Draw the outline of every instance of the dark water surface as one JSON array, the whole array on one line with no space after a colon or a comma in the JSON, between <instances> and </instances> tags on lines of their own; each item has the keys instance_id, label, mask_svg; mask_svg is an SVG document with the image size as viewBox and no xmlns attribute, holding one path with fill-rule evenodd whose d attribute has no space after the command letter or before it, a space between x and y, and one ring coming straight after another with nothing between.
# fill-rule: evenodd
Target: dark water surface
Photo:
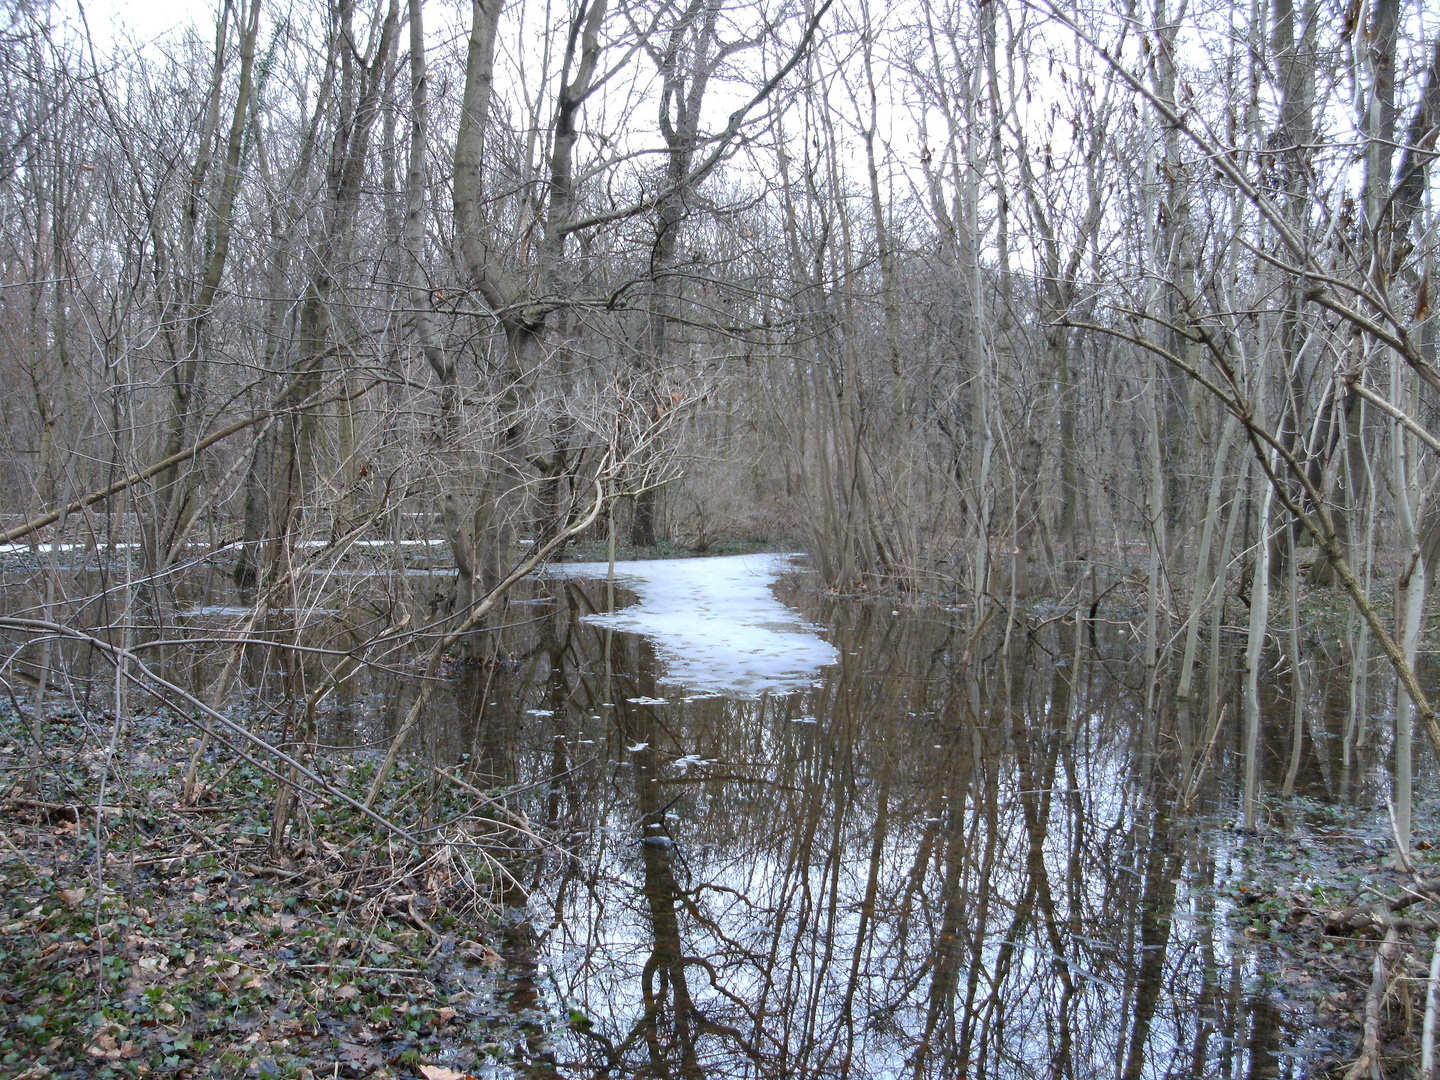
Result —
<instances>
[{"instance_id":1,"label":"dark water surface","mask_svg":"<svg viewBox=\"0 0 1440 1080\"><path fill-rule=\"evenodd\" d=\"M794 584L779 590L840 653L804 690L748 697L696 696L669 684L651 640L579 621L606 604L603 582L552 580L512 612L503 668L462 673L427 727L425 753L466 763L483 783L515 791L507 803L558 839L554 848L513 853L504 978L478 987L477 1009L497 1015L498 1075L760 1077L1303 1076L1346 1052L1314 1018L1303 990L1247 901L1247 885L1259 871L1306 888L1315 866L1266 867L1233 828L1238 724L1226 724L1187 813L1176 807L1186 780L1183 721L1166 705L1147 735L1142 672L1125 637L1110 626L1076 637L1073 619L1014 631L1008 656L997 633L965 652L967 612L820 600ZM1298 788L1318 802L1375 795L1340 762L1346 690L1320 682ZM1289 751L1289 703L1275 701L1264 766L1276 789ZM377 721L364 702L355 702L355 735ZM1303 851L1310 828L1301 816L1288 824Z\"/></svg>"},{"instance_id":2,"label":"dark water surface","mask_svg":"<svg viewBox=\"0 0 1440 1080\"><path fill-rule=\"evenodd\" d=\"M1239 672L1220 672L1229 715L1207 760L1194 745L1206 722L1177 714L1164 678L1148 724L1139 651L1118 621L1082 626L1063 614L1012 626L1006 651L1003 618L970 642L968 610L821 599L792 579L775 591L794 611L783 633L808 620L839 656L788 692L704 693L666 682L665 643L581 620L607 607L606 583L573 576L537 581L506 610L500 665L459 668L432 701L415 751L463 769L547 838L495 850L505 875L502 968L470 975L469 1012L494 1019L493 1076L725 1077L1303 1077L1354 1049L1315 1019L1304 973L1288 970L1269 923L1247 901L1256 876L1304 891L1321 871L1327 803L1378 803L1372 748L1347 768L1342 750L1349 669L1320 650L1312 660L1299 803L1281 807L1276 793L1290 752L1290 703L1275 697L1263 743L1272 828L1293 836L1298 855L1288 866L1264 865L1261 846L1234 830L1239 733L1232 696ZM382 746L413 698L414 676L374 676L341 689L330 702L320 740L332 746ZM724 612L691 612L723 630ZM1197 711L1205 711L1205 678L1197 679ZM323 622L338 603L305 615ZM636 599L621 587L617 607Z\"/></svg>"}]
</instances>

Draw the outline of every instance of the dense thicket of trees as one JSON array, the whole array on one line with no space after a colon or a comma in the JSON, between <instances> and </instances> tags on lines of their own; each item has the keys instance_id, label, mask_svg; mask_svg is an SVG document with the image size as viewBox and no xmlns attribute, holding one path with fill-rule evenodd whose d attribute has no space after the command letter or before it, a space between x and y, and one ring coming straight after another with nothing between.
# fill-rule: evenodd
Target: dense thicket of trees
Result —
<instances>
[{"instance_id":1,"label":"dense thicket of trees","mask_svg":"<svg viewBox=\"0 0 1440 1080\"><path fill-rule=\"evenodd\" d=\"M167 625L179 569L222 544L235 548L234 580L269 597L292 594L309 554L369 538L446 540L460 574L440 613L445 647L480 627L514 568L613 516L638 544L668 537L700 547L730 535L803 541L827 587L949 591L967 600L974 627L1041 594L1071 608L1130 571L1145 578L1147 697L1193 698L1192 673L1219 645L1221 599L1238 593L1250 608L1245 715L1253 747L1267 633L1298 657L1297 582L1347 590L1353 652L1384 654L1397 672L1397 831L1408 837L1410 714L1440 743L1440 728L1414 672L1440 521L1433 495L1440 368L1429 296L1435 231L1429 171L1440 126L1440 49L1431 11L1401 1L1078 6L1012 2L585 0L563 5L473 0L469 9L355 0L273 9L263 0L224 0L210 24L149 43L98 39L67 9L10 2L0 57L0 364L6 539L35 545L59 539L108 552L103 590L50 582L45 607L116 642ZM1197 732L1219 717L1215 678Z\"/></svg>"}]
</instances>

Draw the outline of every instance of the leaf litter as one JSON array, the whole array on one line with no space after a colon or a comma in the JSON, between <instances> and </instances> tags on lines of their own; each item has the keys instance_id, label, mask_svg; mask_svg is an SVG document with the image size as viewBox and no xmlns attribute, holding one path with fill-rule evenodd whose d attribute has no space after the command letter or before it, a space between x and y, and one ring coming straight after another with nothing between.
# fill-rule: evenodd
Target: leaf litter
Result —
<instances>
[{"instance_id":1,"label":"leaf litter","mask_svg":"<svg viewBox=\"0 0 1440 1080\"><path fill-rule=\"evenodd\" d=\"M390 788L432 822L445 824L456 844L407 848L358 815L306 804L278 853L269 844L275 780L245 763L205 762L199 801L181 806L183 778L193 744L174 738L175 719L148 715L123 726L115 762L106 770L104 736L77 723L47 724L45 787L34 793L25 785L28 735L8 708L0 716L0 768L11 781L0 790L0 996L7 1017L0 1027L0 1074L35 1080L66 1077L457 1078L488 1070L508 1052L513 1025L496 982L502 957L484 941L496 930L486 863L472 852L496 841L493 825L460 789L438 785L428 769L402 768ZM338 766L321 762L328 782L363 796L374 764L352 757ZM110 803L96 812L100 776L108 770Z\"/></svg>"}]
</instances>

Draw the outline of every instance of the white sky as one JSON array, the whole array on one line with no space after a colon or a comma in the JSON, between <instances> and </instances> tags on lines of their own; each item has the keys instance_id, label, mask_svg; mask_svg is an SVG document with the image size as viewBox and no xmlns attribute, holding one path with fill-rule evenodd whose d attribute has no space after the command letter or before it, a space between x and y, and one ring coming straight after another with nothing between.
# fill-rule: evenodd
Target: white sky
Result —
<instances>
[{"instance_id":1,"label":"white sky","mask_svg":"<svg viewBox=\"0 0 1440 1080\"><path fill-rule=\"evenodd\" d=\"M895 60L914 46L907 43L906 16L914 10L903 0L870 0L875 28L882 183L901 199L920 181L921 117L932 140L945 138L932 106L916 105L909 74ZM58 0L55 20L78 33L81 2L101 54L146 47L193 26L207 40L213 33L216 10L224 0ZM587 106L586 130L607 133L609 150L650 148L658 144L653 103L654 67L639 56ZM567 0L510 0L509 17L526 30L502 38L501 84L496 91L512 110L523 111L522 99L537 92L526 76L546 69L538 50L554 37L543 29L566 15ZM1044 69L1045 57L1033 54L1035 103L1025 93L1017 104L1022 125L1032 131L1032 153L1051 142L1057 163L1075 157L1065 118L1067 89L1055 85L1055 68ZM459 63L470 5L454 0L429 0L425 16L434 62L444 55ZM852 182L864 177L858 133L852 126L857 108L838 81L831 89L831 118L836 122L844 168ZM1440 7L1430 0L1417 6L1400 66L1408 75L1428 55L1429 27ZM734 83L722 77L715 80L706 101L707 127L712 130L754 89L745 77ZM296 9L312 8L317 0L264 0L266 21ZM1199 68L1209 67L1204 48L1225 45L1221 31L1211 41L1185 41L1185 51ZM848 36L828 41L822 31L816 51L833 64L837 39L846 50L855 44ZM1197 18L1213 30L1222 31L1227 9L1222 5ZM1055 43L1061 66L1075 70L1067 35L1059 34ZM841 0L826 25L853 24L854 15ZM1354 118L1332 104L1328 122L1343 126ZM1076 198L1053 176L1050 197ZM1049 131L1049 106L1058 101L1063 110ZM1012 257L1023 263L1027 257L1023 243L1012 248ZM759 63L759 50L745 54L740 65ZM1042 18L1039 35L1026 38L1032 48L1045 38ZM754 16L759 7L736 8L736 15ZM549 104L542 108L541 127L548 118ZM512 114L511 119L523 127L523 116ZM861 114L869 110L862 93ZM1023 213L1015 222L1024 231ZM1343 139L1347 132L1328 132ZM778 62L772 47L770 63ZM854 56L843 58L854 67Z\"/></svg>"},{"instance_id":2,"label":"white sky","mask_svg":"<svg viewBox=\"0 0 1440 1080\"><path fill-rule=\"evenodd\" d=\"M110 46L132 38L136 43L150 43L176 29L192 24L213 25L215 5L207 0L84 0L83 9L98 47L107 51ZM57 5L61 18L78 23L80 5L73 0Z\"/></svg>"}]
</instances>

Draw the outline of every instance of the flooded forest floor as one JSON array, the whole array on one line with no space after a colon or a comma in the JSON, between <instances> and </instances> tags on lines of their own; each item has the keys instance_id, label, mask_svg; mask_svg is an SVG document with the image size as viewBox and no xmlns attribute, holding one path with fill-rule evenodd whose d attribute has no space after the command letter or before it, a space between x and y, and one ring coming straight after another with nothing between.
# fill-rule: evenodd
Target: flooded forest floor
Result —
<instances>
[{"instance_id":1,"label":"flooded forest floor","mask_svg":"<svg viewBox=\"0 0 1440 1080\"><path fill-rule=\"evenodd\" d=\"M94 866L96 783L107 748L95 745L78 723L51 752L53 763L70 762L63 801L33 799L11 790L0 805L4 852L0 854L0 996L10 1017L0 1047L0 1069L18 1078L85 1076L446 1077L485 1074L522 1056L526 1075L561 1075L536 1045L557 1022L583 1034L590 1018L574 1010L557 1019L539 1009L534 970L506 970L510 927L483 895L493 882L436 881L437 870L385 835L349 820L316 820L308 842L277 858L269 846L275 781L246 763L203 773L205 797L192 809L175 806L192 747L173 738L174 720L139 717L116 734L126 781L106 804L106 850L101 873ZM1246 885L1230 890L1231 920L1264 956L1251 992L1270 1004L1277 1027L1330 1029L1303 1075L1340 1076L1358 1056L1373 962L1385 932L1384 909L1399 914L1403 959L1380 1018L1385 1076L1416 1075L1427 972L1440 903L1416 899L1413 877L1395 870L1379 817L1298 798L1274 810L1275 827L1243 839L1240 854L1254 868ZM328 778L362 792L371 768L357 759ZM21 752L28 735L11 721L0 729L2 761ZM1248 1075L1300 1075L1261 1054ZM1415 868L1427 877L1440 872L1440 857L1421 850ZM1433 804L1416 831L1436 836ZM440 797L435 816L462 811ZM1190 1076L1177 1060L1168 1075Z\"/></svg>"},{"instance_id":2,"label":"flooded forest floor","mask_svg":"<svg viewBox=\"0 0 1440 1080\"><path fill-rule=\"evenodd\" d=\"M504 709L518 731L539 725L533 769L510 768L498 800L485 733L457 754L442 734L403 760L374 809L409 830L400 836L341 803L289 796L290 831L272 836L279 782L271 771L217 747L196 754L199 731L165 709L139 706L120 724L101 700L54 704L38 734L16 699L0 710L0 984L0 1073L28 1079L88 1076L396 1077L669 1075L686 1008L663 972L708 967L711 990L747 1000L734 1013L754 1018L778 967L773 952L762 989L747 985L729 951L756 919L782 940L782 906L743 899L739 928L720 935L713 893L740 893L737 856L722 873L706 861L742 846L742 820L709 826L723 793L754 782L747 761L811 760L818 729L880 710L952 724L949 704L874 695L870 681L797 695L782 709L714 712L722 734L707 734L701 698L656 697L655 663L642 646L628 676L606 629L602 694L597 627L570 617L539 675L520 679ZM936 950L918 964L876 974L925 1004L924 984L940 985L951 919L982 921L970 968L984 968L998 1000L1008 964L1022 964L1063 1016L1082 979L1123 988L1120 1017L1076 1014L1062 1026L1092 1054L1034 1050L1063 1076L1086 1076L1109 1053L1108 1070L1118 1075L1338 1077L1352 1073L1369 1047L1386 1076L1416 1076L1440 903L1440 802L1433 782L1420 784L1412 871L1396 870L1384 797L1328 799L1314 782L1288 800L1267 789L1265 827L1248 834L1235 827L1232 754L1221 738L1209 793L1193 814L1158 808L1131 830L1167 855L1117 867L1138 884L1092 883L1070 853L1071 947L1016 962L1005 953L1028 910L1056 904L1033 881L1057 835L1035 828L1027 786L992 779L991 809L952 786L953 763L937 782L914 761L880 775L878 807L829 872L857 879L834 934L883 943L875 928L951 877L984 879L978 845L961 835L987 821L998 860L1023 865L1029 828L1030 882L999 905L1014 914L1009 935L984 931L985 906L955 909L957 893L932 901ZM646 911L656 934L642 978L646 1021L632 1024L599 1012L620 993L613 986L588 998L559 983L571 964L598 985L602 934L592 928L583 957L536 947L576 913L626 874L631 905ZM963 1034L937 1030L936 1013L958 1009L964 987L958 964L941 997L931 989L928 1026L885 1029L886 1005L871 1008L876 1046L893 1036L909 1057L881 1049L832 1075L921 1077L964 1057ZM310 763L328 787L363 802L384 744L348 732ZM559 782L600 761L597 784L634 787L636 804L614 820L600 812L583 836L555 805L587 794ZM802 600L844 657L858 656L885 614ZM1090 887L1100 908L1132 895L1134 949L1128 970L1119 950L1084 951L1111 929L1080 924ZM742 1046L745 1076L813 1075L736 1032L734 1019L701 1033ZM876 901L886 829L924 854ZM642 833L625 874L584 853L590 837ZM664 927L691 919L713 960L668 956ZM1111 806L1098 799L1088 833L1118 832L1139 801L1128 794ZM1031 780L1047 752L1057 806L1067 790L1053 750L1021 747L1019 779ZM548 611L587 608L583 590L567 582L524 602ZM764 721L748 748L723 745L737 717ZM902 639L903 650L937 658L954 643L947 637ZM1065 921L1050 910L1024 932L1057 944ZM897 683L896 663L865 655L864 673ZM574 730L558 728L565 702L588 687ZM1026 1075L1030 1069L996 1056L992 1075ZM512 692L483 674L479 701ZM1284 718L1267 738L1276 758L1287 744ZM967 854L947 872L940 850L949 841ZM690 1076L740 1075L693 1060ZM746 939L744 963L758 965L764 942ZM1169 968L1151 970L1144 957L1170 948ZM995 823L1028 814L1015 840ZM948 841L950 815L969 798L970 809ZM1188 852L1207 851L1208 874L1192 871ZM1101 745L1104 705L1086 702ZM1102 745L1089 768L1114 775ZM835 814L838 786L816 795ZM975 736L974 783L986 772ZM777 829L794 833L795 818L779 812ZM788 772L776 793L806 785ZM648 1040L651 1071L634 1070ZM523 905L544 892L543 917ZM194 759L194 795L181 798ZM1329 753L1316 726L1314 756ZM1191 1008L1201 1020L1164 1019ZM894 823L912 812L912 834ZM693 864L671 855L685 843Z\"/></svg>"}]
</instances>

